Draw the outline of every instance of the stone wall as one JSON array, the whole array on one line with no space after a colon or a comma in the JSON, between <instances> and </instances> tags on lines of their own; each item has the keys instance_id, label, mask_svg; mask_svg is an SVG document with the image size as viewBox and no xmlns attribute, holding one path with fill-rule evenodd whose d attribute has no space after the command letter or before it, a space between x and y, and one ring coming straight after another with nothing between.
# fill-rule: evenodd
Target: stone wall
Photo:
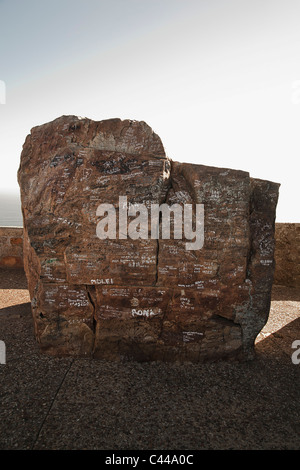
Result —
<instances>
[{"instance_id":1,"label":"stone wall","mask_svg":"<svg viewBox=\"0 0 300 470\"><path fill-rule=\"evenodd\" d=\"M293 287L300 287L300 223L277 223L275 235L276 240L275 257L276 265L274 283L275 284Z\"/></svg>"},{"instance_id":2,"label":"stone wall","mask_svg":"<svg viewBox=\"0 0 300 470\"><path fill-rule=\"evenodd\" d=\"M13 268L19 268L23 267L23 227L0 227L0 267Z\"/></svg>"}]
</instances>

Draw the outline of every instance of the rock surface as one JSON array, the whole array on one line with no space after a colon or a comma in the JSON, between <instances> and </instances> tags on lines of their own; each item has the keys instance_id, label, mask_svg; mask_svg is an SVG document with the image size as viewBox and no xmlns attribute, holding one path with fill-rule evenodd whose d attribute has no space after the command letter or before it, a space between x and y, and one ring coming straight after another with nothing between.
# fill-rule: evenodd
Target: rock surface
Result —
<instances>
[{"instance_id":1,"label":"rock surface","mask_svg":"<svg viewBox=\"0 0 300 470\"><path fill-rule=\"evenodd\" d=\"M276 238L275 257L276 267L274 279L274 282L279 285L294 287L300 287L300 223L276 223L276 230L275 234Z\"/></svg>"},{"instance_id":2,"label":"rock surface","mask_svg":"<svg viewBox=\"0 0 300 470\"><path fill-rule=\"evenodd\" d=\"M18 177L20 186L24 224L24 263L30 294L36 335L42 351L56 355L92 355L97 358L116 360L121 359L179 361L200 361L233 358L253 358L255 338L268 319L274 270L274 238L275 216L279 185L268 181L252 179L247 172L170 161L159 138L145 122L114 119L97 122L72 116L63 116L49 123L33 128L23 147ZM204 204L204 246L199 250L186 250L187 239L154 239L150 237L150 226L144 239L123 238L118 231L116 239L99 239L96 229L99 218L96 213L99 204L113 204L120 218L119 196L127 197L128 204L169 204Z\"/></svg>"}]
</instances>

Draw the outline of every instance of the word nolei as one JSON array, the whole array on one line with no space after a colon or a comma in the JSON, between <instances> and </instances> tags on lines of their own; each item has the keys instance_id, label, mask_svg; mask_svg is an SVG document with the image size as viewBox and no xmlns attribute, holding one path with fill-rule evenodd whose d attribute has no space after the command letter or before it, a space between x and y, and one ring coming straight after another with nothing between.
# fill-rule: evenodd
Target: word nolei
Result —
<instances>
[{"instance_id":1,"label":"word nolei","mask_svg":"<svg viewBox=\"0 0 300 470\"><path fill-rule=\"evenodd\" d=\"M96 231L98 238L103 239L117 239L117 215L118 217L118 238L124 240L129 237L134 240L139 239L149 239L149 233L151 239L171 239L171 212L173 215L173 235L174 239L182 239L184 234L185 239L190 240L186 245L186 250L198 250L202 248L204 244L204 204L195 204L195 215L193 212L193 204L174 204L170 206L166 203L159 204L155 203L151 203L150 208L141 203L128 204L127 200L127 196L119 196L118 211L111 203L103 203L98 206L96 212L97 217L103 217L97 224ZM129 221L130 216L135 218ZM161 238L160 235L160 226L161 228Z\"/></svg>"}]
</instances>

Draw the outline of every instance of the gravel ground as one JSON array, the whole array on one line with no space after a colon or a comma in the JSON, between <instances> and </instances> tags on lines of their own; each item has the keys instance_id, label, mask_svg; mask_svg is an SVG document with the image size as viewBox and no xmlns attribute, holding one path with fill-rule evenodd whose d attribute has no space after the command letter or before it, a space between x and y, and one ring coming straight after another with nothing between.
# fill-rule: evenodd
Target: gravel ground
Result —
<instances>
[{"instance_id":1,"label":"gravel ground","mask_svg":"<svg viewBox=\"0 0 300 470\"><path fill-rule=\"evenodd\" d=\"M256 359L246 363L226 362L201 364L125 363L113 363L88 359L54 358L41 355L34 337L26 280L22 271L0 270L0 339L6 343L6 364L0 364L0 449L67 450L86 449L113 450L173 450L232 449L237 450L300 449L300 366L291 361L293 341L300 340L300 289L274 286L269 321L258 337L256 344Z\"/></svg>"}]
</instances>

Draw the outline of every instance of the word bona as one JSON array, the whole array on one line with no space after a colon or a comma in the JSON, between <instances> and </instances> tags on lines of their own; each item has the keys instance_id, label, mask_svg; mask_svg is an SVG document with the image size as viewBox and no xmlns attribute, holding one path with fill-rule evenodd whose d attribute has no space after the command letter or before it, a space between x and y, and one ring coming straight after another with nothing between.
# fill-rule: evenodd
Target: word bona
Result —
<instances>
[{"instance_id":1,"label":"word bona","mask_svg":"<svg viewBox=\"0 0 300 470\"><path fill-rule=\"evenodd\" d=\"M150 234L150 239L160 239L160 233L162 239L171 239L171 214L173 214L173 239L182 239L184 234L185 239L192 241L185 244L187 250L198 250L202 248L204 244L204 204L195 204L195 215L193 212L193 204L174 204L170 206L165 203L160 204L152 203L150 209L144 204L139 203L131 204L127 204L127 196L119 196L119 200L118 211L113 204L103 203L98 206L96 212L97 217L103 217L97 224L96 233L98 238L103 239L117 239L117 216L118 218L118 238L122 240L129 238L134 240L139 239L148 239ZM136 217L132 220L128 220L129 217Z\"/></svg>"},{"instance_id":2,"label":"word bona","mask_svg":"<svg viewBox=\"0 0 300 470\"><path fill-rule=\"evenodd\" d=\"M131 312L132 316L140 316L151 317L158 314L151 309L147 308L148 309L132 309Z\"/></svg>"}]
</instances>

